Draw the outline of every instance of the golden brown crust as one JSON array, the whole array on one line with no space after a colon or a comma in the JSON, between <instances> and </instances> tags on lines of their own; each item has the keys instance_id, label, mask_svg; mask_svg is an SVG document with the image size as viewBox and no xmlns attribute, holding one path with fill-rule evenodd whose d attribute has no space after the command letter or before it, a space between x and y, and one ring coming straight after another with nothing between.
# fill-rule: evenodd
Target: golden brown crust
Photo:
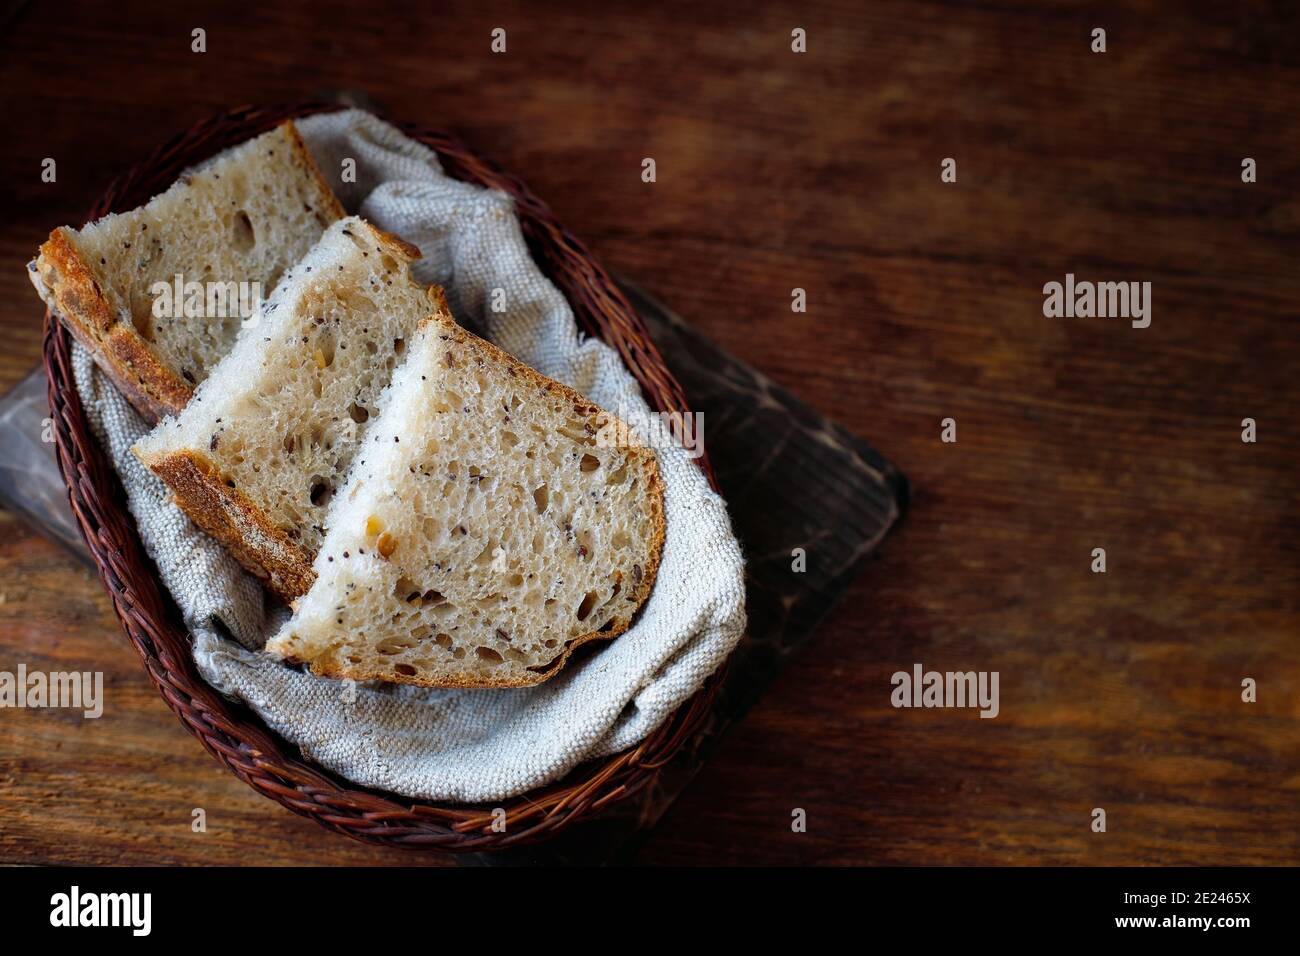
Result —
<instances>
[{"instance_id":1,"label":"golden brown crust","mask_svg":"<svg viewBox=\"0 0 1300 956\"><path fill-rule=\"evenodd\" d=\"M306 663L314 675L330 679L376 680L439 688L515 688L539 684L560 672L576 649L593 640L612 640L627 630L653 590L661 559L666 530L663 496L664 485L655 453L645 446L627 449L641 464L652 525L652 536L647 564L636 587L626 615L613 619L604 630L586 633L568 641L560 655L536 672L533 678L522 680L489 680L470 678L435 678L401 675L339 660L336 649L330 649ZM425 322L437 323L443 334L468 347L477 349L522 377L573 405L579 415L590 418L603 413L601 409L572 388L546 377L493 344L472 334L454 322L448 309L444 292L439 286L431 286L428 295L436 310ZM301 659L288 655L285 659L302 663Z\"/></svg>"},{"instance_id":2,"label":"golden brown crust","mask_svg":"<svg viewBox=\"0 0 1300 956\"><path fill-rule=\"evenodd\" d=\"M307 592L315 578L309 554L268 521L264 514L239 490L228 485L212 461L191 449L150 457L138 456L172 491L176 502L198 527L221 543L248 570L287 603Z\"/></svg>"},{"instance_id":3,"label":"golden brown crust","mask_svg":"<svg viewBox=\"0 0 1300 956\"><path fill-rule=\"evenodd\" d=\"M150 424L182 408L192 393L188 384L166 368L148 343L140 337L131 324L118 321L113 317L113 310L91 269L77 251L68 229L55 229L38 254L33 282L53 312L82 344L91 352L96 362L117 388Z\"/></svg>"},{"instance_id":4,"label":"golden brown crust","mask_svg":"<svg viewBox=\"0 0 1300 956\"><path fill-rule=\"evenodd\" d=\"M317 208L316 213L324 213L328 218L322 223L326 228L336 220L346 218L347 214L333 190L327 182L292 120L286 120L280 126L287 136L295 156L299 161L309 177L318 188L324 209Z\"/></svg>"},{"instance_id":5,"label":"golden brown crust","mask_svg":"<svg viewBox=\"0 0 1300 956\"><path fill-rule=\"evenodd\" d=\"M362 220L374 236L378 244L388 247L391 251L402 258L411 262L418 261L423 255L419 248L396 235L381 229L366 221Z\"/></svg>"},{"instance_id":6,"label":"golden brown crust","mask_svg":"<svg viewBox=\"0 0 1300 956\"><path fill-rule=\"evenodd\" d=\"M38 265L42 279L54 297L60 314L76 321L92 334L100 334L117 320L92 271L73 245L70 231L64 226L52 231L40 250Z\"/></svg>"},{"instance_id":7,"label":"golden brown crust","mask_svg":"<svg viewBox=\"0 0 1300 956\"><path fill-rule=\"evenodd\" d=\"M102 347L102 341L83 328L79 323L66 319L55 308L52 313L87 350L101 371L127 400L152 425L167 413L167 409L155 402L149 394L144 391L137 377L111 360Z\"/></svg>"},{"instance_id":8,"label":"golden brown crust","mask_svg":"<svg viewBox=\"0 0 1300 956\"><path fill-rule=\"evenodd\" d=\"M103 355L114 363L124 377L129 375L132 386L141 395L149 411L157 413L153 421L166 415L179 413L188 403L194 392L194 387L163 364L150 344L146 341L129 324L117 323L102 338ZM125 396L131 400L129 391Z\"/></svg>"}]
</instances>

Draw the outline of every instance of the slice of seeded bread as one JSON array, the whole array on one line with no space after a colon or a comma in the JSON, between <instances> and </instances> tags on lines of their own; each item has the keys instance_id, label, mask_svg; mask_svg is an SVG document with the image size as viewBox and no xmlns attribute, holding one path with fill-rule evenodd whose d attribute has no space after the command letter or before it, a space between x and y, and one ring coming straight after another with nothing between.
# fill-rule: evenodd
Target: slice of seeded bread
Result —
<instances>
[{"instance_id":1,"label":"slice of seeded bread","mask_svg":"<svg viewBox=\"0 0 1300 956\"><path fill-rule=\"evenodd\" d=\"M313 578L311 562L323 538L327 503L343 480L410 335L432 309L427 288L411 279L408 264L420 258L419 250L353 216L332 225L309 254L288 271L254 324L247 328L178 416L164 420L135 446L134 453L171 488L178 504L204 531L221 541L245 566L287 602L306 592Z\"/></svg>"},{"instance_id":2,"label":"slice of seeded bread","mask_svg":"<svg viewBox=\"0 0 1300 956\"><path fill-rule=\"evenodd\" d=\"M574 391L543 376L454 324L443 307L416 331L350 476L331 507L327 534L315 562L316 580L284 627L266 646L273 655L307 664L319 676L445 687L513 687L539 683L558 672L574 648L592 639L614 637L627 628L655 582L665 528L661 477L653 451L627 441L627 428Z\"/></svg>"},{"instance_id":3,"label":"slice of seeded bread","mask_svg":"<svg viewBox=\"0 0 1300 956\"><path fill-rule=\"evenodd\" d=\"M195 387L234 343L243 317L230 305L216 309L226 316L184 316L183 303L172 303L171 315L154 316L155 282L173 286L178 273L184 283L222 283L220 292L235 291L241 282L247 301L256 282L267 297L285 270L308 252L326 226L345 215L290 121L278 128L218 155L139 208L126 213L109 215L80 229L56 228L28 268L31 280L47 305L90 351L124 396L151 422L183 409Z\"/></svg>"}]
</instances>

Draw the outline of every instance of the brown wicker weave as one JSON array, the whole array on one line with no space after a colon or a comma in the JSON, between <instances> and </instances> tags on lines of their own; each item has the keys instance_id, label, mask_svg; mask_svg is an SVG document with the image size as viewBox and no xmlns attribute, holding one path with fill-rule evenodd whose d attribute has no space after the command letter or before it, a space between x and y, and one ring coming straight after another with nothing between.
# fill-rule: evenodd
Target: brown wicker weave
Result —
<instances>
[{"instance_id":1,"label":"brown wicker weave","mask_svg":"<svg viewBox=\"0 0 1300 956\"><path fill-rule=\"evenodd\" d=\"M716 695L720 673L641 744L613 757L576 768L561 782L499 804L506 812L506 832L492 832L492 807L441 806L363 789L308 764L246 708L218 695L196 672L179 612L159 582L124 503L124 492L106 456L92 436L72 378L69 334L46 312L44 356L58 460L76 518L125 631L167 704L212 755L258 792L329 828L366 842L459 851L484 851L538 841L639 791L695 732ZM595 258L520 181L474 155L454 137L438 131L403 125L404 132L437 151L449 175L511 193L533 256L570 301L581 327L615 347L640 383L650 404L662 411L687 411L686 400L638 316ZM112 184L88 217L133 208L169 186L187 166L268 129L284 119L329 110L336 106L313 105L275 108L243 107L208 120L171 140ZM706 456L697 459L711 482L715 481Z\"/></svg>"}]
</instances>

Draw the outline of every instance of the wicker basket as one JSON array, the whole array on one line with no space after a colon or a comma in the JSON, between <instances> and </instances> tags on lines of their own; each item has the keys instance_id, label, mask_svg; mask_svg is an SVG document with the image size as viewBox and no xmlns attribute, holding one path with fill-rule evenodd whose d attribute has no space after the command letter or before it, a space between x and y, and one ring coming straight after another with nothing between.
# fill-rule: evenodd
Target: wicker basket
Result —
<instances>
[{"instance_id":1,"label":"wicker basket","mask_svg":"<svg viewBox=\"0 0 1300 956\"><path fill-rule=\"evenodd\" d=\"M607 759L583 764L556 784L498 804L506 813L506 832L492 832L492 807L438 805L363 789L308 764L287 743L267 729L250 710L221 696L200 678L192 662L187 632L139 539L114 470L93 437L72 378L69 334L46 312L44 356L58 460L75 516L126 633L167 704L213 756L261 794L331 829L371 843L479 852L541 840L643 789L700 725L717 691L720 673L638 746ZM505 191L514 197L523 230L536 261L567 297L582 328L616 348L641 385L650 404L661 411L687 411L685 397L628 301L584 245L561 227L547 207L518 180L477 157L450 134L404 125L404 132L436 150L449 176ZM88 218L135 207L170 185L187 166L270 128L284 119L330 110L337 106L312 105L276 108L240 108L201 123L171 140L112 184ZM711 482L715 479L705 456L697 460Z\"/></svg>"}]
</instances>

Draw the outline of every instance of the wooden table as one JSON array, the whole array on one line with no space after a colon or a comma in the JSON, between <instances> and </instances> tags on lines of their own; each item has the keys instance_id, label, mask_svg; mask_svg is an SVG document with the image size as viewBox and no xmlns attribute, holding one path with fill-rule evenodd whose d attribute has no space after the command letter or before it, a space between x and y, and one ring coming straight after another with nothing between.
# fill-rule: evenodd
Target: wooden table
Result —
<instances>
[{"instance_id":1,"label":"wooden table","mask_svg":"<svg viewBox=\"0 0 1300 956\"><path fill-rule=\"evenodd\" d=\"M1201 13L1091 12L1091 5L905 3L629 5L617 14L583 2L541 12L520 4L453 3L438 17L420 7L328 1L277 10L255 4L237 18L210 4L11 4L0 31L0 95L6 142L0 157L0 388L16 382L40 357L39 311L22 266L52 226L77 222L111 177L175 131L234 103L293 101L324 88L363 87L394 116L445 125L528 181L613 269L638 281L730 350L883 449L915 482L912 512L838 609L725 742L640 853L644 863L1300 863L1300 563L1297 302L1300 297L1300 23L1264 4L1207 5ZM103 670L111 708L96 722L58 711L0 711L0 862L408 863L440 860L365 847L328 835L257 796L202 753L148 684L91 572L5 514L0 517L0 668ZM919 662L932 669L999 671L1002 713L990 721L969 710L898 710L890 706L890 674ZM1152 282L1152 326L1138 330L1122 319L1044 317L1042 286L1065 278ZM209 833L191 833L192 808L206 808ZM507 53L490 53L490 30L507 29ZM42 158L57 159L58 183L40 181ZM791 833L791 809L807 810L808 833ZM1257 160L1258 183L1241 182L1242 157ZM791 313L792 288L807 290L808 313ZM790 51L792 28L807 30L807 54ZM1107 29L1107 52L1090 52L1092 28ZM957 183L940 182L943 158L957 159ZM1258 703L1241 701L1242 678L1258 681ZM1241 442L1242 418L1257 420L1258 442ZM191 53L192 28L206 29L207 53ZM641 182L642 158L656 159L657 183ZM957 420L957 443L940 442L945 417ZM1091 832L1094 807L1107 810L1107 833ZM1089 570L1096 547L1106 548L1107 573Z\"/></svg>"}]
</instances>

